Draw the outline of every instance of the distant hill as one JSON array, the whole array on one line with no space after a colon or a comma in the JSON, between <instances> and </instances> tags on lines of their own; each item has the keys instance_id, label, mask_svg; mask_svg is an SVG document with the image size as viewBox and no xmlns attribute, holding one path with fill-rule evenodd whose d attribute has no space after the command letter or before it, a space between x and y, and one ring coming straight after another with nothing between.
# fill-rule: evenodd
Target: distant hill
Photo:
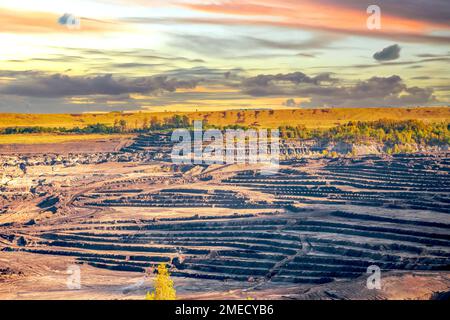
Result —
<instances>
[{"instance_id":1,"label":"distant hill","mask_svg":"<svg viewBox=\"0 0 450 320\"><path fill-rule=\"evenodd\" d=\"M450 107L416 107L412 108L343 108L321 109L296 109L274 110L243 110L199 112L164 112L156 113L146 112L128 113L122 112L74 114L14 114L8 113L0 114L0 128L11 127L28 127L32 126L73 128L78 127L84 127L90 124L100 124L112 125L119 120L126 120L129 128L142 127L143 123L172 117L175 114L188 116L190 120L205 120L211 124L222 126L237 124L241 125L271 128L288 125L292 126L303 125L309 128L319 127L325 128L352 121L373 121L382 119L401 120L421 120L425 122L433 122L450 121Z\"/></svg>"}]
</instances>

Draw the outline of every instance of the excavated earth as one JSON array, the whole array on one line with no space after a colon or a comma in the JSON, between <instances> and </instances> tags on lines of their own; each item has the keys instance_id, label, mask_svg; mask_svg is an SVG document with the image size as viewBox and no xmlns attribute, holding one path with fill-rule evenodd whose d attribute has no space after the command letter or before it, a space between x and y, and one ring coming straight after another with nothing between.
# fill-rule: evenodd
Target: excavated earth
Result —
<instances>
[{"instance_id":1,"label":"excavated earth","mask_svg":"<svg viewBox=\"0 0 450 320\"><path fill-rule=\"evenodd\" d=\"M190 299L240 299L249 297L259 299L441 299L450 289L450 153L445 153L327 159L312 156L284 158L277 173L263 176L258 165L173 165L168 157L171 147L166 136L146 135L120 151L104 153L71 153L63 155L5 155L0 157L2 167L0 206L0 299L143 299L145 292L151 289L155 266L163 262L169 266L179 297ZM380 268L381 289L368 289L368 266ZM67 285L75 268L80 271L80 287L75 289Z\"/></svg>"}]
</instances>

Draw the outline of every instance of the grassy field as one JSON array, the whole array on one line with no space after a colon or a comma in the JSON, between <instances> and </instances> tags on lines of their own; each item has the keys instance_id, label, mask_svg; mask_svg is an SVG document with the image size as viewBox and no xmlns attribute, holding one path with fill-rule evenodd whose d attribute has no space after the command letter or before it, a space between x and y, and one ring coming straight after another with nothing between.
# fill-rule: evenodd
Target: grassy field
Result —
<instances>
[{"instance_id":1,"label":"grassy field","mask_svg":"<svg viewBox=\"0 0 450 320\"><path fill-rule=\"evenodd\" d=\"M259 110L243 110L182 113L169 112L157 113L142 112L134 113L122 113L118 112L91 114L0 114L0 128L20 126L19 127L39 126L46 127L63 127L67 128L82 127L92 124L102 123L108 125L113 125L115 121L126 120L130 129L142 127L143 123L155 117L159 122L176 114L187 115L190 120L205 120L209 123L221 126L236 124L257 126L267 128L273 128L288 125L294 126L303 125L309 128L327 128L351 121L373 121L381 119L402 120L408 120L417 119L425 122L450 121L450 107L418 107L416 108L349 108L315 109Z\"/></svg>"},{"instance_id":2,"label":"grassy field","mask_svg":"<svg viewBox=\"0 0 450 320\"><path fill-rule=\"evenodd\" d=\"M14 134L12 135L0 135L0 145L13 144L36 144L57 143L72 142L83 141L98 140L114 138L127 138L131 135L113 135L91 134L67 134L63 135L53 134Z\"/></svg>"}]
</instances>

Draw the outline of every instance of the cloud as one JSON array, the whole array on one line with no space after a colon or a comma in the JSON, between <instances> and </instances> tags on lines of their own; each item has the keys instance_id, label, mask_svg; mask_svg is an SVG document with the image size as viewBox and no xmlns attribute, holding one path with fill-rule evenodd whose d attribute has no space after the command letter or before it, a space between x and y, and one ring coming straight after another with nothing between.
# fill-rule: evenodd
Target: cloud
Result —
<instances>
[{"instance_id":1,"label":"cloud","mask_svg":"<svg viewBox=\"0 0 450 320\"><path fill-rule=\"evenodd\" d=\"M89 76L71 77L66 75L56 74L51 75L42 75L20 79L8 83L0 88L0 94L37 97L64 97L94 95L117 95L129 93L139 93L144 94L165 91L171 92L175 91L179 88L195 88L200 80L181 80L162 75L162 76L127 78L115 78L109 74L90 77Z\"/></svg>"},{"instance_id":2,"label":"cloud","mask_svg":"<svg viewBox=\"0 0 450 320\"><path fill-rule=\"evenodd\" d=\"M290 107L300 107L301 105L294 100L296 99L291 98L289 99L287 99L283 104L283 106Z\"/></svg>"},{"instance_id":3,"label":"cloud","mask_svg":"<svg viewBox=\"0 0 450 320\"><path fill-rule=\"evenodd\" d=\"M107 50L103 49L83 48L72 48L71 50L75 51L77 54L86 55L90 57L95 56L118 58L121 58L143 59L148 60L156 60L162 62L176 62L199 63L205 63L206 61L202 59L197 58L193 59L181 56L177 56L169 55L166 56L162 55L160 51L144 48L139 48L131 50L117 50L111 49ZM64 49L68 48L61 48Z\"/></svg>"},{"instance_id":4,"label":"cloud","mask_svg":"<svg viewBox=\"0 0 450 320\"><path fill-rule=\"evenodd\" d=\"M219 0L209 1L184 0L172 2L177 5L203 11L224 13L229 15L239 13L239 8L242 15L257 16L262 16L270 14L278 15L285 11L287 12L292 11L297 7L304 6L308 13L315 8L318 10L322 8L325 13L334 10L337 15L339 10L345 13L353 11L364 12L369 5L374 4L372 0L316 0L312 1L300 0ZM390 17L395 17L426 22L448 24L448 18L450 15L450 8L447 0L398 0L394 1L390 0L377 0L376 4L382 8L382 12ZM122 2L128 4L132 3L140 5L146 5L154 7L159 1L131 0L114 0L117 2Z\"/></svg>"},{"instance_id":5,"label":"cloud","mask_svg":"<svg viewBox=\"0 0 450 320\"><path fill-rule=\"evenodd\" d=\"M61 17L53 13L43 12L8 10L10 9L1 8L0 13L0 19L1 23L0 28L0 33L27 33L31 34L42 33L56 33L67 32L67 28L61 27L64 25L69 21L67 16ZM114 23L90 19L84 18L79 18L82 22L82 28L76 30L76 32L112 32L118 30L118 23ZM66 23L58 23L59 20Z\"/></svg>"},{"instance_id":6,"label":"cloud","mask_svg":"<svg viewBox=\"0 0 450 320\"><path fill-rule=\"evenodd\" d=\"M441 57L428 58L417 60L419 59L404 61L390 61L384 62L380 64L378 63L364 64L342 65L323 65L312 68L317 69L339 69L348 68L346 69L354 68L358 69L369 68L384 68L389 65L390 66L409 66L409 68L419 68L423 67L416 64L423 64L428 63L439 62L443 61L446 62L450 61L450 57L446 56L439 56Z\"/></svg>"},{"instance_id":7,"label":"cloud","mask_svg":"<svg viewBox=\"0 0 450 320\"><path fill-rule=\"evenodd\" d=\"M67 13L66 12L63 16L59 17L57 21L60 25L71 26L79 25L79 18L78 18L71 14Z\"/></svg>"},{"instance_id":8,"label":"cloud","mask_svg":"<svg viewBox=\"0 0 450 320\"><path fill-rule=\"evenodd\" d=\"M386 47L380 51L376 52L373 56L374 59L378 61L386 61L395 60L399 58L401 49L399 45L395 44L390 46Z\"/></svg>"},{"instance_id":9,"label":"cloud","mask_svg":"<svg viewBox=\"0 0 450 320\"><path fill-rule=\"evenodd\" d=\"M241 74L245 72L242 68L235 68L231 69L227 68L224 69L220 68L196 67L190 68L182 68L174 69L167 71L162 74L169 77L180 78L187 79L185 78L193 79L210 84L220 84L222 85L235 83L239 83L242 78Z\"/></svg>"},{"instance_id":10,"label":"cloud","mask_svg":"<svg viewBox=\"0 0 450 320\"><path fill-rule=\"evenodd\" d=\"M427 76L415 76L417 77L413 77L410 79L417 80L428 80L432 79L431 77Z\"/></svg>"},{"instance_id":11,"label":"cloud","mask_svg":"<svg viewBox=\"0 0 450 320\"><path fill-rule=\"evenodd\" d=\"M103 96L90 96L83 100L77 99L76 103L69 98L60 97L56 98L28 97L9 95L4 95L0 94L0 112L21 113L75 113L95 111L102 111L109 112L114 111L135 110L140 109L140 103L124 96L114 96L114 99Z\"/></svg>"},{"instance_id":12,"label":"cloud","mask_svg":"<svg viewBox=\"0 0 450 320\"><path fill-rule=\"evenodd\" d=\"M432 88L409 87L405 84L402 78L396 75L388 77L372 77L366 80L362 80L350 85L345 83L341 80L333 78L327 73L317 75L313 77L297 72L298 73L271 75L261 75L243 80L241 84L241 88L242 92L255 97L274 96L282 96L301 97L305 100L309 98L309 102L303 103L303 105L317 107L327 106L350 107L392 106L417 105L422 105L437 102ZM294 106L296 101L291 98L284 103L288 106Z\"/></svg>"},{"instance_id":13,"label":"cloud","mask_svg":"<svg viewBox=\"0 0 450 320\"><path fill-rule=\"evenodd\" d=\"M298 53L297 56L309 58L315 58L317 54L318 55L317 53Z\"/></svg>"},{"instance_id":14,"label":"cloud","mask_svg":"<svg viewBox=\"0 0 450 320\"><path fill-rule=\"evenodd\" d=\"M398 0L394 1L390 0L377 0L376 3L382 9L382 13L391 16L402 17L407 19L448 25L449 21L448 17L450 16L450 7L447 0ZM338 5L344 8L352 8L358 10L364 10L374 1L366 0L319 0L316 2L331 5Z\"/></svg>"},{"instance_id":15,"label":"cloud","mask_svg":"<svg viewBox=\"0 0 450 320\"><path fill-rule=\"evenodd\" d=\"M0 77L9 77L13 78L28 77L33 77L43 75L45 75L45 73L41 71L33 70L0 70ZM21 61L23 60L18 60Z\"/></svg>"},{"instance_id":16,"label":"cloud","mask_svg":"<svg viewBox=\"0 0 450 320\"><path fill-rule=\"evenodd\" d=\"M231 57L235 58L237 53L245 52L246 56L252 58L257 54L266 54L270 50L271 54L291 52L292 56L300 50L317 49L321 49L329 47L336 41L343 38L340 36L325 34L317 34L309 39L301 40L293 40L295 33L293 33L291 38L274 40L262 37L256 37L234 32L226 36L212 36L197 34L190 34L186 33L178 34L175 33L169 34L170 38L169 45L178 50L189 51L197 54L214 57L227 58Z\"/></svg>"},{"instance_id":17,"label":"cloud","mask_svg":"<svg viewBox=\"0 0 450 320\"><path fill-rule=\"evenodd\" d=\"M122 69L120 68L126 69L145 68L152 68L162 66L167 66L164 64L153 64L149 63L131 62L126 62L124 63L116 63L109 65L112 67Z\"/></svg>"},{"instance_id":18,"label":"cloud","mask_svg":"<svg viewBox=\"0 0 450 320\"><path fill-rule=\"evenodd\" d=\"M385 106L389 107L400 106L423 105L433 103L437 101L433 94L432 88L409 87L405 84L401 77L394 75L389 77L373 77L367 80L360 81L352 86L341 86L324 88L324 91L311 91L311 100L310 105L334 106L341 107L360 107ZM308 94L307 88L303 93Z\"/></svg>"},{"instance_id":19,"label":"cloud","mask_svg":"<svg viewBox=\"0 0 450 320\"><path fill-rule=\"evenodd\" d=\"M295 72L286 74L266 75L262 74L257 76L244 79L241 84L243 92L253 96L264 96L277 95L285 93L295 89L298 84L310 84L319 85L324 82L332 83L336 81L331 77L330 73L322 73L316 76L311 77L301 72Z\"/></svg>"},{"instance_id":20,"label":"cloud","mask_svg":"<svg viewBox=\"0 0 450 320\"><path fill-rule=\"evenodd\" d=\"M334 0L303 1L281 0L218 0L220 1L196 2L185 1L179 4L190 9L220 15L213 18L172 19L172 23L201 23L231 25L257 25L272 26L347 34L412 42L427 43L448 43L450 39L449 35L437 35L433 31L449 30L450 26L448 22L449 8L447 0L434 0L430 1L414 0L412 5L408 0L395 1L396 4L392 5L392 1L385 0L378 4L382 9L383 28L375 32L364 27L368 16L366 10L371 1L347 0L342 1ZM427 16L422 16L423 12Z\"/></svg>"},{"instance_id":21,"label":"cloud","mask_svg":"<svg viewBox=\"0 0 450 320\"><path fill-rule=\"evenodd\" d=\"M446 53L448 54L432 54L430 53L418 54L415 56L422 58L446 58L450 57L450 52Z\"/></svg>"}]
</instances>

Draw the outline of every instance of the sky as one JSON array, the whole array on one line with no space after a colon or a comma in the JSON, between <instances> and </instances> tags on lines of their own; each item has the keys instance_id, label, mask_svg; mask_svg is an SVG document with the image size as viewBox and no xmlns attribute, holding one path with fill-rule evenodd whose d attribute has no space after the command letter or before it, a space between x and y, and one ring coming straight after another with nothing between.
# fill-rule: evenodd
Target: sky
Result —
<instances>
[{"instance_id":1,"label":"sky","mask_svg":"<svg viewBox=\"0 0 450 320\"><path fill-rule=\"evenodd\" d=\"M0 112L41 113L70 113L124 111L175 111L347 107L450 106L450 2L446 0L210 0L0 0ZM380 13L368 10L369 5L379 6Z\"/></svg>"}]
</instances>

